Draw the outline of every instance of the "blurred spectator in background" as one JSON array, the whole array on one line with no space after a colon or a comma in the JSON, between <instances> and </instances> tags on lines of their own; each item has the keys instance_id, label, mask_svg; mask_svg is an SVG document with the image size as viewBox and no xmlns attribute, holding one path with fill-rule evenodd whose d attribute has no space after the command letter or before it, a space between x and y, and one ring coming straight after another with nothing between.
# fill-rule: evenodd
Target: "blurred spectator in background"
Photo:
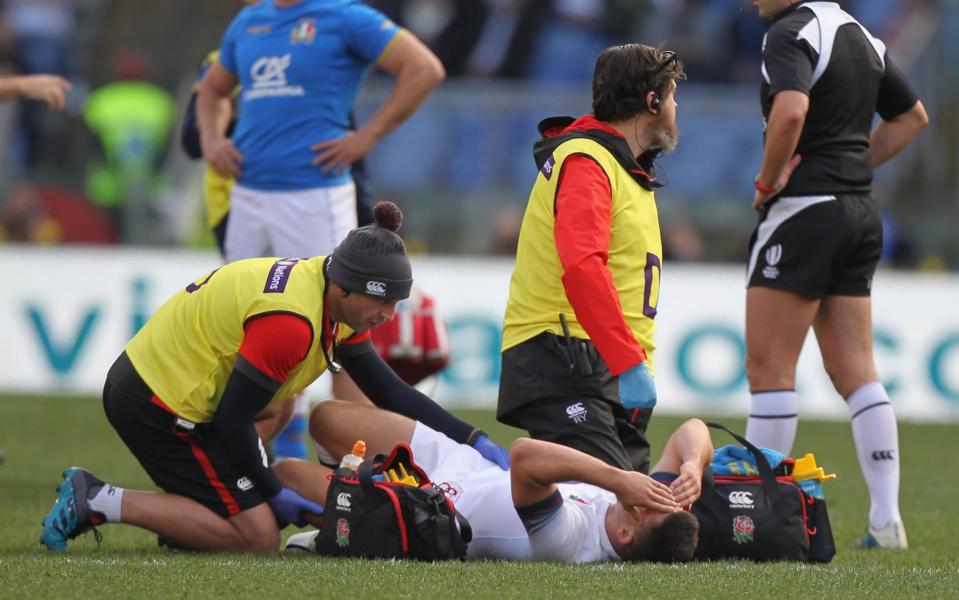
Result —
<instances>
[{"instance_id":1,"label":"blurred spectator in background","mask_svg":"<svg viewBox=\"0 0 959 600\"><path fill-rule=\"evenodd\" d=\"M738 10L733 13L729 21L730 71L731 81L746 84L754 84L760 77L761 52L762 42L766 29L765 21L756 17L752 0L736 0Z\"/></svg>"},{"instance_id":2,"label":"blurred spectator in background","mask_svg":"<svg viewBox=\"0 0 959 600\"><path fill-rule=\"evenodd\" d=\"M543 84L573 86L580 85L591 80L594 58L610 43L603 26L606 18L604 0L516 0L517 18L503 59L496 72L496 76L510 78L527 78Z\"/></svg>"},{"instance_id":3,"label":"blurred spectator in background","mask_svg":"<svg viewBox=\"0 0 959 600\"><path fill-rule=\"evenodd\" d=\"M7 193L0 216L0 240L11 242L28 242L44 244L56 243L60 241L60 229L57 223L48 217L40 204L38 196L34 188L26 185L17 185Z\"/></svg>"},{"instance_id":4,"label":"blurred spectator in background","mask_svg":"<svg viewBox=\"0 0 959 600\"><path fill-rule=\"evenodd\" d=\"M500 207L494 212L490 244L488 253L494 255L515 257L523 218L523 209L516 205L505 205Z\"/></svg>"},{"instance_id":5,"label":"blurred spectator in background","mask_svg":"<svg viewBox=\"0 0 959 600\"><path fill-rule=\"evenodd\" d=\"M690 80L699 83L718 83L729 81L729 53L728 32L729 28L728 7L716 0L678 0L669 2L660 2L659 9L642 17L639 22L638 39L653 45L667 44L681 55Z\"/></svg>"},{"instance_id":6,"label":"blurred spectator in background","mask_svg":"<svg viewBox=\"0 0 959 600\"><path fill-rule=\"evenodd\" d=\"M70 84L64 78L54 75L33 75L29 76L20 76L0 77L0 101L20 97L45 103L50 109L59 110L64 109L67 93L71 88Z\"/></svg>"},{"instance_id":7,"label":"blurred spectator in background","mask_svg":"<svg viewBox=\"0 0 959 600\"><path fill-rule=\"evenodd\" d=\"M147 81L149 66L143 56L126 50L114 56L112 68L117 80L91 92L84 109L84 119L93 135L99 151L99 159L88 164L87 193L93 202L108 211L124 242L146 242L151 207L162 186L162 174L159 167L167 146L176 117L176 104L166 91Z\"/></svg>"},{"instance_id":8,"label":"blurred spectator in background","mask_svg":"<svg viewBox=\"0 0 959 600\"><path fill-rule=\"evenodd\" d=\"M458 77L466 73L469 60L484 30L490 13L489 0L372 0L367 3L381 11L395 22L408 29L427 45L437 56L443 65L448 77Z\"/></svg>"},{"instance_id":9,"label":"blurred spectator in background","mask_svg":"<svg viewBox=\"0 0 959 600\"><path fill-rule=\"evenodd\" d=\"M116 242L116 235L107 217L96 207L92 206L84 196L68 189L53 186L35 187L29 184L18 184L8 192L0 214L0 241L26 242L45 244L103 244Z\"/></svg>"},{"instance_id":10,"label":"blurred spectator in background","mask_svg":"<svg viewBox=\"0 0 959 600\"><path fill-rule=\"evenodd\" d=\"M76 74L69 47L70 37L75 27L75 2L68 0L6 0L3 13L12 43L12 58L16 71L25 75L38 74L56 75L72 80ZM34 102L25 101L20 104L19 116L13 145L12 168L31 167L39 163L41 150L48 152L60 145L51 143L53 135L62 128L62 118L52 117ZM26 100L38 98L27 97Z\"/></svg>"},{"instance_id":11,"label":"blurred spectator in background","mask_svg":"<svg viewBox=\"0 0 959 600\"><path fill-rule=\"evenodd\" d=\"M664 260L669 261L683 261L696 262L704 260L706 256L702 236L693 222L685 217L680 217L670 221L664 228L663 243Z\"/></svg>"},{"instance_id":12,"label":"blurred spectator in background","mask_svg":"<svg viewBox=\"0 0 959 600\"><path fill-rule=\"evenodd\" d=\"M61 237L58 226L46 213L33 188L29 186L19 186L8 192L0 212L0 240L27 242L56 243ZM0 102L16 98L25 98L45 103L51 109L62 110L66 101L66 95L72 87L64 78L54 75L0 76Z\"/></svg>"}]
</instances>

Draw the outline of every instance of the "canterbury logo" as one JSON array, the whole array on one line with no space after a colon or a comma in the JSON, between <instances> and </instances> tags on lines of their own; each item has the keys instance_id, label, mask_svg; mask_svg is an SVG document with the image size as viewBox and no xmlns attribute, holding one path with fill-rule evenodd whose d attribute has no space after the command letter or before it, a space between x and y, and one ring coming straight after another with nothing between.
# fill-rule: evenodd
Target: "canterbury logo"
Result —
<instances>
[{"instance_id":1,"label":"canterbury logo","mask_svg":"<svg viewBox=\"0 0 959 600\"><path fill-rule=\"evenodd\" d=\"M885 460L894 460L895 456L893 450L878 450L871 453L871 458L876 461Z\"/></svg>"},{"instance_id":2,"label":"canterbury logo","mask_svg":"<svg viewBox=\"0 0 959 600\"><path fill-rule=\"evenodd\" d=\"M734 491L729 494L728 498L731 506L736 507L752 507L754 503L752 496L752 492L742 491Z\"/></svg>"},{"instance_id":3,"label":"canterbury logo","mask_svg":"<svg viewBox=\"0 0 959 600\"><path fill-rule=\"evenodd\" d=\"M781 260L782 256L782 244L777 244L770 247L766 249L765 255L766 263L771 266L775 266Z\"/></svg>"},{"instance_id":4,"label":"canterbury logo","mask_svg":"<svg viewBox=\"0 0 959 600\"><path fill-rule=\"evenodd\" d=\"M349 511L351 506L351 495L348 493L340 493L337 497L336 504L338 509L342 510Z\"/></svg>"},{"instance_id":5,"label":"canterbury logo","mask_svg":"<svg viewBox=\"0 0 959 600\"><path fill-rule=\"evenodd\" d=\"M366 293L372 295L380 296L384 296L386 292L386 284L382 282L378 281L373 281L371 280L366 282Z\"/></svg>"}]
</instances>

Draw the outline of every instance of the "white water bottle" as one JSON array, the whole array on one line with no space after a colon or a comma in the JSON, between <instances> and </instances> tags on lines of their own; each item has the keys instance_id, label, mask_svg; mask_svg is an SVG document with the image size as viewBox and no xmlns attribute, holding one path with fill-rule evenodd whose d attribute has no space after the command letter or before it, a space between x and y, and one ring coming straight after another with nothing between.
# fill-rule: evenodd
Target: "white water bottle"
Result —
<instances>
[{"instance_id":1,"label":"white water bottle","mask_svg":"<svg viewBox=\"0 0 959 600\"><path fill-rule=\"evenodd\" d=\"M357 440L354 444L350 453L344 455L339 466L340 469L346 469L354 473L358 470L360 465L363 461L366 450L366 443L362 440Z\"/></svg>"}]
</instances>

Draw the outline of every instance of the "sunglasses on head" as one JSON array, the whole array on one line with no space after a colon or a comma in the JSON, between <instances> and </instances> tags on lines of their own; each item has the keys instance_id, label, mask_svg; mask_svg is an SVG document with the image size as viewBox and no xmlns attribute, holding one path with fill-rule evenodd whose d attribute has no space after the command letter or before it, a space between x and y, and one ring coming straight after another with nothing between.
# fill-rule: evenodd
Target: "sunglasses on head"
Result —
<instances>
[{"instance_id":1,"label":"sunglasses on head","mask_svg":"<svg viewBox=\"0 0 959 600\"><path fill-rule=\"evenodd\" d=\"M651 79L663 71L668 67L677 63L678 61L678 57L675 51L663 51L662 54L664 58L661 62L654 67L648 74L647 78Z\"/></svg>"}]
</instances>

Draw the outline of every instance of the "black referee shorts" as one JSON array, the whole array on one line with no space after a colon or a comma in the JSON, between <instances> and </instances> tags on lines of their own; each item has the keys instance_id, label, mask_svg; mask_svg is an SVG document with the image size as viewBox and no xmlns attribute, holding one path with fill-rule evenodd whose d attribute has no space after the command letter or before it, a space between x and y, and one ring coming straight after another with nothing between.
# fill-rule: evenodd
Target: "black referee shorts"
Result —
<instances>
[{"instance_id":1,"label":"black referee shorts","mask_svg":"<svg viewBox=\"0 0 959 600\"><path fill-rule=\"evenodd\" d=\"M197 501L225 519L265 502L248 477L237 469L226 451L218 434L207 424L194 424L173 414L160 402L135 370L124 352L115 362L108 373L103 393L104 409L110 423L156 485L168 493L182 495Z\"/></svg>"},{"instance_id":2,"label":"black referee shorts","mask_svg":"<svg viewBox=\"0 0 959 600\"><path fill-rule=\"evenodd\" d=\"M873 277L882 251L882 227L877 203L867 195L838 195L777 198L761 219L750 240L748 272L748 285L783 289L813 298L819 298L826 295L870 296Z\"/></svg>"},{"instance_id":3,"label":"black referee shorts","mask_svg":"<svg viewBox=\"0 0 959 600\"><path fill-rule=\"evenodd\" d=\"M645 432L653 409L625 410L618 401L618 378L611 375L607 366L590 341L572 339L572 346L581 348L574 356L563 339L551 333L545 332L504 352L499 396L498 419L504 423L526 429L532 438L556 443L574 448L619 468L647 473L650 465L650 449Z\"/></svg>"}]
</instances>

